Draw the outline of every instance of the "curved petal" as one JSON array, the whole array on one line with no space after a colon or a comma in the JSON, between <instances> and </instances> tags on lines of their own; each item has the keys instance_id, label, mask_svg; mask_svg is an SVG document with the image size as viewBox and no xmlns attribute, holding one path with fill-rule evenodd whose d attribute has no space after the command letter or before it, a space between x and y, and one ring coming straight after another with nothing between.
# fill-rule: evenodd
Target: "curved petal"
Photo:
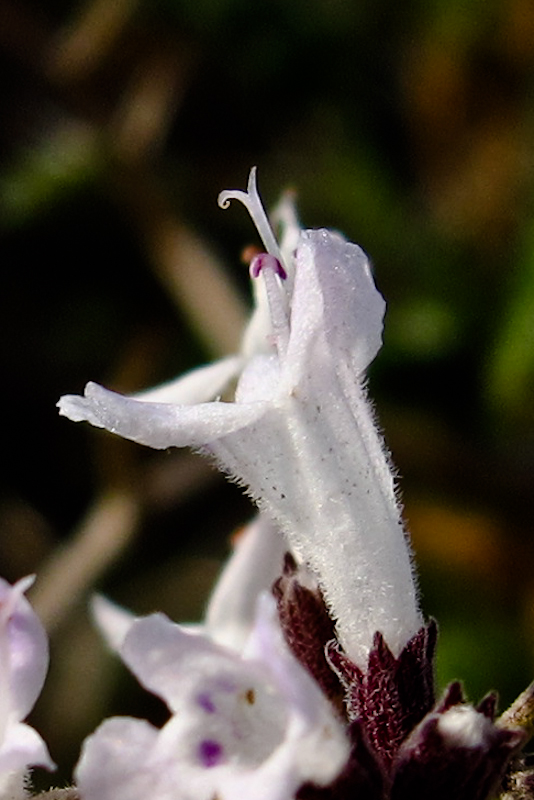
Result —
<instances>
[{"instance_id":1,"label":"curved petal","mask_svg":"<svg viewBox=\"0 0 534 800\"><path fill-rule=\"evenodd\" d=\"M23 593L33 582L33 578L25 578L12 586L0 577L0 689L1 693L0 704L3 720L0 719L0 730L6 724L7 718L21 722L32 709L43 685L48 667L48 641L43 626Z\"/></svg>"},{"instance_id":2,"label":"curved petal","mask_svg":"<svg viewBox=\"0 0 534 800\"><path fill-rule=\"evenodd\" d=\"M12 772L19 770L24 771L31 766L40 766L51 770L55 768L55 764L51 759L45 743L39 734L31 727L23 723L18 723L9 727L0 748L0 774Z\"/></svg>"},{"instance_id":3,"label":"curved petal","mask_svg":"<svg viewBox=\"0 0 534 800\"><path fill-rule=\"evenodd\" d=\"M374 358L381 347L385 301L375 286L367 256L360 247L345 240L341 235L331 231L321 229L304 231L301 236L296 257L295 283L291 305L291 324L292 334L296 333L293 343L294 353L290 342L288 353L288 361L298 356L304 360L308 352L306 344L312 344L318 331L323 335L336 362L349 362L353 376L360 376Z\"/></svg>"},{"instance_id":4,"label":"curved petal","mask_svg":"<svg viewBox=\"0 0 534 800\"><path fill-rule=\"evenodd\" d=\"M264 403L242 404L215 402L191 406L146 402L121 395L91 382L86 385L84 397L73 395L62 396L58 404L60 413L74 421L85 421L136 442L158 449L166 449L171 446L201 448L222 437L240 430L261 418L266 408Z\"/></svg>"},{"instance_id":5,"label":"curved petal","mask_svg":"<svg viewBox=\"0 0 534 800\"><path fill-rule=\"evenodd\" d=\"M385 303L374 284L365 252L336 233L323 230L301 232L297 252L285 280L264 265L260 270L271 316L270 354L246 359L233 403L204 403L193 406L140 402L111 393L93 384L87 385L85 398L65 397L60 401L60 411L75 420L84 420L155 448L186 445L208 451L228 474L237 479L286 537L293 553L309 566L318 579L341 642L352 660L364 666L377 629L396 655L422 625L408 544L387 452L377 430L365 391L364 372L380 347ZM247 192L226 192L221 195L223 205L234 197L247 206L272 257L282 258L259 199L252 170ZM288 219L290 240L296 236L296 222ZM266 308L264 292L261 301L264 315Z\"/></svg>"},{"instance_id":6,"label":"curved petal","mask_svg":"<svg viewBox=\"0 0 534 800\"><path fill-rule=\"evenodd\" d=\"M182 700L183 694L182 681L194 662L210 661L217 657L228 658L227 651L205 637L188 631L171 621L163 614L154 614L136 620L129 630L121 650L121 655L124 661L141 683L150 691L162 698L172 711L176 710Z\"/></svg>"},{"instance_id":7,"label":"curved petal","mask_svg":"<svg viewBox=\"0 0 534 800\"><path fill-rule=\"evenodd\" d=\"M147 800L147 798L161 798L156 789L158 778L158 771L146 767L148 758L157 741L159 731L145 721L128 718L112 718L107 720L84 742L80 758L75 771L75 779L81 796L86 800Z\"/></svg>"},{"instance_id":8,"label":"curved petal","mask_svg":"<svg viewBox=\"0 0 534 800\"><path fill-rule=\"evenodd\" d=\"M287 548L287 543L282 535L265 516L259 515L241 533L233 554L224 569L211 596L206 613L206 632L218 643L238 650L242 649L251 631L255 616L256 602L260 592L270 589L276 579L281 573L283 556Z\"/></svg>"},{"instance_id":9,"label":"curved petal","mask_svg":"<svg viewBox=\"0 0 534 800\"><path fill-rule=\"evenodd\" d=\"M190 371L178 378L151 389L133 394L134 399L141 400L145 402L156 402L180 404L194 404L207 402L216 398L222 393L229 382L238 376L243 366L243 358L239 356L231 356Z\"/></svg>"},{"instance_id":10,"label":"curved petal","mask_svg":"<svg viewBox=\"0 0 534 800\"><path fill-rule=\"evenodd\" d=\"M90 608L93 619L106 641L109 647L116 652L120 652L122 645L129 630L138 617L137 617L129 611L112 602L102 595L94 595L91 599L90 604Z\"/></svg>"}]
</instances>

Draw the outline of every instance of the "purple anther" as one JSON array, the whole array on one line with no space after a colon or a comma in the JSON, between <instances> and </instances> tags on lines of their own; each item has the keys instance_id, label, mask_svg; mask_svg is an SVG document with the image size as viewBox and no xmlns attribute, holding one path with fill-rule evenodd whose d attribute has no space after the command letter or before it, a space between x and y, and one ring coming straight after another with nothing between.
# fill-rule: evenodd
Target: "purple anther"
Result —
<instances>
[{"instance_id":1,"label":"purple anther","mask_svg":"<svg viewBox=\"0 0 534 800\"><path fill-rule=\"evenodd\" d=\"M250 263L250 274L252 278L257 278L263 269L271 269L284 281L287 277L287 273L279 260L273 255L266 253L260 253L254 257Z\"/></svg>"},{"instance_id":2,"label":"purple anther","mask_svg":"<svg viewBox=\"0 0 534 800\"><path fill-rule=\"evenodd\" d=\"M200 742L198 749L198 753L202 764L204 767L209 768L216 766L221 762L223 754L223 749L220 743L214 740L207 739Z\"/></svg>"}]
</instances>

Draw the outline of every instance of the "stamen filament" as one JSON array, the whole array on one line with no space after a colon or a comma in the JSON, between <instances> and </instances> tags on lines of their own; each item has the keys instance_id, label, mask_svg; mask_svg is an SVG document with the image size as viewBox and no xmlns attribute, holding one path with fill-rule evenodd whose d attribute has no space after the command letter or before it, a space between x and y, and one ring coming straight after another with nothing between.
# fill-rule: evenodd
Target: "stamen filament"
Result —
<instances>
[{"instance_id":1,"label":"stamen filament","mask_svg":"<svg viewBox=\"0 0 534 800\"><path fill-rule=\"evenodd\" d=\"M272 255L266 253L257 255L252 259L249 270L252 278L258 278L261 274L263 278L268 301L273 335L279 354L286 354L289 338L289 312L286 293L280 281L287 279L287 273L278 259Z\"/></svg>"}]
</instances>

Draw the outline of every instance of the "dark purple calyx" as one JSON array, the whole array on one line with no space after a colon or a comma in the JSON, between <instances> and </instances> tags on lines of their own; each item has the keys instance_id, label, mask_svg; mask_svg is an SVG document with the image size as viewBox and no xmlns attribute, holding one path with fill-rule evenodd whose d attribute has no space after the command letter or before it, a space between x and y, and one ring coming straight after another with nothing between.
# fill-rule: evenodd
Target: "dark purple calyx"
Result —
<instances>
[{"instance_id":1,"label":"dark purple calyx","mask_svg":"<svg viewBox=\"0 0 534 800\"><path fill-rule=\"evenodd\" d=\"M368 742L360 721L355 721L349 725L347 732L352 745L350 757L343 771L333 783L326 787L319 787L313 784L305 784L299 791L297 795L298 800L387 800L390 782L383 765Z\"/></svg>"},{"instance_id":2,"label":"dark purple calyx","mask_svg":"<svg viewBox=\"0 0 534 800\"><path fill-rule=\"evenodd\" d=\"M476 709L466 706L460 685L454 682L447 690L443 698L431 713L426 716L403 744L393 765L393 777L391 800L452 800L489 800L495 796L501 786L508 764L525 742L525 733L519 730L508 730L498 727L492 721L496 701L486 698ZM443 722L445 714L456 713L469 709L465 716L466 733L463 737L460 728L451 736Z\"/></svg>"},{"instance_id":3,"label":"dark purple calyx","mask_svg":"<svg viewBox=\"0 0 534 800\"><path fill-rule=\"evenodd\" d=\"M402 743L434 704L434 657L437 634L436 622L432 621L418 632L395 658L380 633L376 633L365 671L350 660L336 640L327 645L327 658L345 687L347 713L350 720L360 720L371 745L388 768L391 764Z\"/></svg>"},{"instance_id":4,"label":"dark purple calyx","mask_svg":"<svg viewBox=\"0 0 534 800\"><path fill-rule=\"evenodd\" d=\"M347 732L352 744L349 761L340 776L327 788L305 783L297 793L298 800L457 800L492 800L503 790L502 800L534 800L534 771L529 763L518 759L518 752L528 739L527 732L495 724L496 694L487 695L476 708L466 704L461 685L453 682L439 701L435 704L434 667L437 627L434 621L421 628L395 658L380 632L376 632L365 670L350 660L336 639L334 622L330 617L319 588L312 588L291 556L287 554L282 577L273 586L284 636L295 656L311 673L334 704L348 716Z\"/></svg>"},{"instance_id":5,"label":"dark purple calyx","mask_svg":"<svg viewBox=\"0 0 534 800\"><path fill-rule=\"evenodd\" d=\"M522 758L517 755L526 738L525 731L504 729L493 723L494 697L485 700L476 708L466 705L459 683L455 683L448 688L444 696L420 722L400 746L395 757L387 765L369 740L363 722L360 718L349 724L348 731L352 744L350 759L340 776L326 788L307 783L298 792L298 800L410 800L493 800L498 796L503 800L534 800L534 769L528 764L528 757ZM459 718L453 727L442 722L446 714L456 714ZM465 730L462 730L462 717L465 717Z\"/></svg>"},{"instance_id":6,"label":"dark purple calyx","mask_svg":"<svg viewBox=\"0 0 534 800\"><path fill-rule=\"evenodd\" d=\"M288 553L285 557L283 573L273 586L273 593L277 602L280 621L287 643L296 657L310 672L321 687L326 696L340 708L342 704L343 688L338 677L326 659L325 650L327 643L335 637L334 623L329 615L320 590L312 590L302 585L299 580L298 568L292 556Z\"/></svg>"}]
</instances>

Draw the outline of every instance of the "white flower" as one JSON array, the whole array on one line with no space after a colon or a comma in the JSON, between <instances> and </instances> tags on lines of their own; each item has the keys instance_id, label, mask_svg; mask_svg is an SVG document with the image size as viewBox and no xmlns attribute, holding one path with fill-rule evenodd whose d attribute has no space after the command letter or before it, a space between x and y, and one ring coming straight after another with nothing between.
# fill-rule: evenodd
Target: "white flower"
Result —
<instances>
[{"instance_id":1,"label":"white flower","mask_svg":"<svg viewBox=\"0 0 534 800\"><path fill-rule=\"evenodd\" d=\"M109 718L86 740L76 772L77 785L84 800L213 800L233 800L241 796L251 800L289 800L303 783L310 780L322 785L334 780L348 758L349 747L342 726L318 686L288 650L278 625L272 597L262 596L254 627L242 655L218 644L206 636L187 631L159 614L137 620L131 625L120 649L123 659L145 687L164 699L172 714L160 731L145 721L126 718Z\"/></svg>"},{"instance_id":2,"label":"white flower","mask_svg":"<svg viewBox=\"0 0 534 800\"><path fill-rule=\"evenodd\" d=\"M268 301L270 330L264 322L257 326L251 355L239 357L240 374L234 402L185 400L182 392L126 398L89 382L84 397L64 396L59 403L60 412L75 421L85 420L125 437L155 448L190 446L214 457L225 471L242 483L259 506L284 534L292 552L316 574L336 625L338 636L350 658L364 667L376 631L380 631L395 655L422 625L412 573L411 560L389 463L366 397L364 372L380 348L385 302L374 285L368 261L362 250L338 234L325 230L300 231L294 255L278 246L259 200L252 170L247 192L223 192L218 201L225 206L232 197L243 201L251 214L268 252L253 260L250 273L263 284L263 296ZM259 330L264 332L265 352L258 352ZM289 238L297 238L292 224ZM212 390L203 400L216 396Z\"/></svg>"},{"instance_id":3,"label":"white flower","mask_svg":"<svg viewBox=\"0 0 534 800\"><path fill-rule=\"evenodd\" d=\"M117 796L135 800L148 792L157 800L210 800L215 796L230 800L239 792L252 799L289 800L307 779L326 784L337 776L348 756L348 744L341 724L318 686L288 651L276 618L273 599L264 594L281 571L284 541L268 520L260 515L239 535L233 554L222 573L209 604L203 624L177 626L161 615L139 618L98 596L93 601L93 614L109 645L117 652L144 685L164 699L174 715L160 732L142 720L108 719L85 743L77 770L78 786L85 800L116 800Z\"/></svg>"},{"instance_id":4,"label":"white flower","mask_svg":"<svg viewBox=\"0 0 534 800\"><path fill-rule=\"evenodd\" d=\"M52 770L54 766L44 742L35 730L23 722L31 710L42 688L48 667L48 646L45 631L23 593L33 584L33 576L18 581L13 587L0 577L0 798L22 796L25 777L30 766L42 766Z\"/></svg>"},{"instance_id":5,"label":"white flower","mask_svg":"<svg viewBox=\"0 0 534 800\"><path fill-rule=\"evenodd\" d=\"M254 623L258 598L262 593L271 589L275 581L281 575L285 542L273 525L263 515L258 515L239 534L233 553L223 569L209 601L203 623L184 626L186 630L203 634L218 644L226 646L241 653L251 633ZM92 600L91 606L94 619L111 649L120 653L124 639L137 617L98 594Z\"/></svg>"}]
</instances>

